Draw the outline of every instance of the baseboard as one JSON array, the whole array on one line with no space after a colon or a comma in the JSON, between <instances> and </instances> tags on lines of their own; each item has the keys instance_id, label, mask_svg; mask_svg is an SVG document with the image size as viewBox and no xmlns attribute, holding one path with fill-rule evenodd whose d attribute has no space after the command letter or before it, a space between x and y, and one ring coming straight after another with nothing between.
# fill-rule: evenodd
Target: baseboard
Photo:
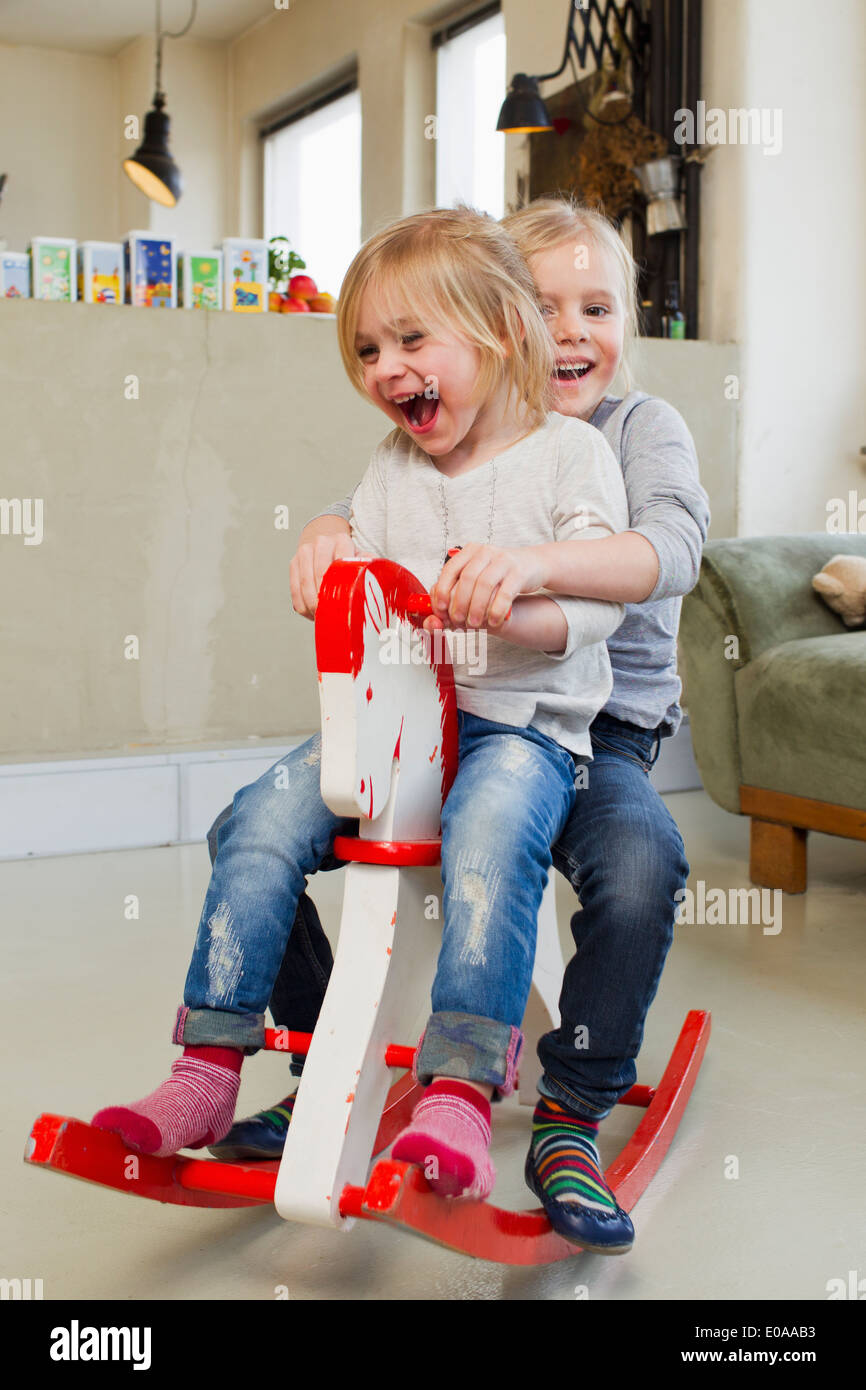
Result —
<instances>
[{"instance_id":1,"label":"baseboard","mask_svg":"<svg viewBox=\"0 0 866 1390\"><path fill-rule=\"evenodd\" d=\"M144 754L0 764L0 860L159 846L203 841L210 824L239 788L254 780L308 735L278 740L256 740L253 747L213 746Z\"/></svg>"},{"instance_id":2,"label":"baseboard","mask_svg":"<svg viewBox=\"0 0 866 1390\"><path fill-rule=\"evenodd\" d=\"M307 735L281 740L256 740L254 747L213 746L137 755L111 755L0 764L0 860L152 847L203 841L214 819L239 788L250 783ZM688 723L686 719L675 737L663 741L661 754L651 776L660 793L700 788L701 782L693 756Z\"/></svg>"}]
</instances>

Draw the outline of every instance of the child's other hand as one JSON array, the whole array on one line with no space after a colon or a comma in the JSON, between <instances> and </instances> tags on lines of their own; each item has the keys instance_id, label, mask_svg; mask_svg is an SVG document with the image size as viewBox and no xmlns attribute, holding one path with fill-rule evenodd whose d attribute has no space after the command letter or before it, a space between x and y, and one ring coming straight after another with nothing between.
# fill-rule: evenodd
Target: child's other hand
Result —
<instances>
[{"instance_id":1,"label":"child's other hand","mask_svg":"<svg viewBox=\"0 0 866 1390\"><path fill-rule=\"evenodd\" d=\"M532 547L500 548L472 543L465 546L447 562L430 593L434 616L445 626L456 629L486 628L495 632L510 615L513 601L519 594L534 592L544 585L544 575L540 560Z\"/></svg>"},{"instance_id":2,"label":"child's other hand","mask_svg":"<svg viewBox=\"0 0 866 1390\"><path fill-rule=\"evenodd\" d=\"M312 620L315 616L320 586L325 572L335 559L354 556L357 552L351 537L345 533L319 534L314 541L301 544L291 562L290 577L292 604L297 613Z\"/></svg>"}]
</instances>

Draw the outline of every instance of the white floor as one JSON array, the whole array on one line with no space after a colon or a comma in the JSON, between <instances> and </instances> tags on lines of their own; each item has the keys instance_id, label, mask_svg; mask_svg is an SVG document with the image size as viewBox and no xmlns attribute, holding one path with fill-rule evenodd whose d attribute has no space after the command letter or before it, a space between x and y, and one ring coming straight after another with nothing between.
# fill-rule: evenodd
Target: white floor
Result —
<instances>
[{"instance_id":1,"label":"white floor","mask_svg":"<svg viewBox=\"0 0 866 1390\"><path fill-rule=\"evenodd\" d=\"M759 925L680 925L648 1023L638 1080L657 1081L688 1008L709 1008L714 1030L689 1109L659 1174L635 1210L636 1245L625 1258L580 1255L556 1266L520 1271L473 1261L395 1231L361 1222L347 1235L287 1225L269 1209L234 1212L180 1209L136 1199L31 1168L21 1158L31 1123L41 1110L89 1117L103 1104L139 1097L160 1081L177 1053L168 1040L209 872L204 845L2 863L4 1063L2 1129L2 1278L42 1278L44 1299L272 1300L285 1288L291 1300L702 1299L825 1300L831 1279L866 1278L866 1187L863 1176L866 1105L864 1000L866 996L866 845L816 835L810 838L810 891L783 901L782 931L770 935ZM747 887L748 825L714 806L701 791L665 798L683 830L695 888ZM537 1206L521 1181L530 1113L508 1102L497 1109L493 1154L500 1174L494 1198L503 1207ZM285 1060L262 1054L245 1066L241 1114L273 1102L284 1093ZM329 934L338 923L343 873L330 873L310 882ZM602 1157L612 1159L644 1112L620 1106L602 1128ZM557 886L561 922L566 932L574 897L561 879ZM124 902L134 893L141 917L127 921Z\"/></svg>"}]
</instances>

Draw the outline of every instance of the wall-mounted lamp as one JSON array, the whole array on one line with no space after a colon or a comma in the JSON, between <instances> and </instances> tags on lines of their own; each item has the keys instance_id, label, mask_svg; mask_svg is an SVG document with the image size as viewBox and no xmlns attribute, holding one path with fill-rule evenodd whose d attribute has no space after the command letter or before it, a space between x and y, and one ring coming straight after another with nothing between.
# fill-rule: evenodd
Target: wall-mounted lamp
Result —
<instances>
[{"instance_id":1,"label":"wall-mounted lamp","mask_svg":"<svg viewBox=\"0 0 866 1390\"><path fill-rule=\"evenodd\" d=\"M572 49L583 67L588 49L592 52L598 68L602 68L606 49L616 68L621 60L621 54L607 28L610 17L615 17L620 31L619 43L626 50L631 61L640 64L650 30L633 1L626 0L620 9L614 4L607 4L603 15L596 0L585 0L578 6L570 0L563 61L555 72L538 76L516 73L500 111L496 130L507 133L527 133L557 129L557 124L551 120L539 90L539 83L555 79L563 73L569 60L573 60ZM614 104L620 112L624 101L628 106L625 119L632 109L628 97L613 86L601 106ZM576 8L581 15L583 22L583 38L579 41L574 28L574 17ZM594 16L601 26L601 38L597 41L590 30L590 21ZM625 27L630 16L633 21L635 40L630 39ZM599 124L619 124L621 118L614 121L602 120ZM613 104L608 102L608 97L614 98Z\"/></svg>"},{"instance_id":2,"label":"wall-mounted lamp","mask_svg":"<svg viewBox=\"0 0 866 1390\"><path fill-rule=\"evenodd\" d=\"M508 133L526 133L552 130L554 128L539 90L538 82L545 79L531 77L523 73L518 73L513 77L510 90L501 108L496 130Z\"/></svg>"},{"instance_id":3,"label":"wall-mounted lamp","mask_svg":"<svg viewBox=\"0 0 866 1390\"><path fill-rule=\"evenodd\" d=\"M144 139L133 156L123 161L123 168L134 184L150 199L168 207L174 206L181 196L183 184L181 174L169 151L168 144L170 118L165 112L165 95L161 89L162 42L164 38L180 38L188 32L194 22L198 0L192 0L192 12L187 25L180 31L173 33L161 30L161 0L156 0L156 70L155 91L152 108L145 117Z\"/></svg>"}]
</instances>

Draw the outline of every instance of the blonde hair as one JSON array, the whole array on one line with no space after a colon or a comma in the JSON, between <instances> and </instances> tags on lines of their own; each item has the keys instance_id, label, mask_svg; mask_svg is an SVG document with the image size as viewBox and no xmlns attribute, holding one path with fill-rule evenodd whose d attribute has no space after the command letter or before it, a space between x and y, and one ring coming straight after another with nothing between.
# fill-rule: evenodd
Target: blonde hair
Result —
<instances>
[{"instance_id":1,"label":"blonde hair","mask_svg":"<svg viewBox=\"0 0 866 1390\"><path fill-rule=\"evenodd\" d=\"M554 249L575 237L583 236L596 246L609 254L618 279L624 322L623 350L621 368L627 389L632 390L633 382L630 359L638 330L637 292L638 280L638 267L614 226L601 210L588 206L571 197L542 197L503 219L502 224L513 238L526 260L538 253Z\"/></svg>"},{"instance_id":2,"label":"blonde hair","mask_svg":"<svg viewBox=\"0 0 866 1390\"><path fill-rule=\"evenodd\" d=\"M475 399L483 406L503 380L526 408L533 426L539 425L552 406L551 381L555 361L553 345L538 304L537 292L528 267L507 231L494 218L464 205L408 216L373 235L355 256L342 283L337 312L337 337L344 366L352 383L364 394L362 361L358 357L356 339L361 297L368 288L378 295L394 317L407 312L425 332L441 329L459 334L477 349L482 357Z\"/></svg>"}]
</instances>

